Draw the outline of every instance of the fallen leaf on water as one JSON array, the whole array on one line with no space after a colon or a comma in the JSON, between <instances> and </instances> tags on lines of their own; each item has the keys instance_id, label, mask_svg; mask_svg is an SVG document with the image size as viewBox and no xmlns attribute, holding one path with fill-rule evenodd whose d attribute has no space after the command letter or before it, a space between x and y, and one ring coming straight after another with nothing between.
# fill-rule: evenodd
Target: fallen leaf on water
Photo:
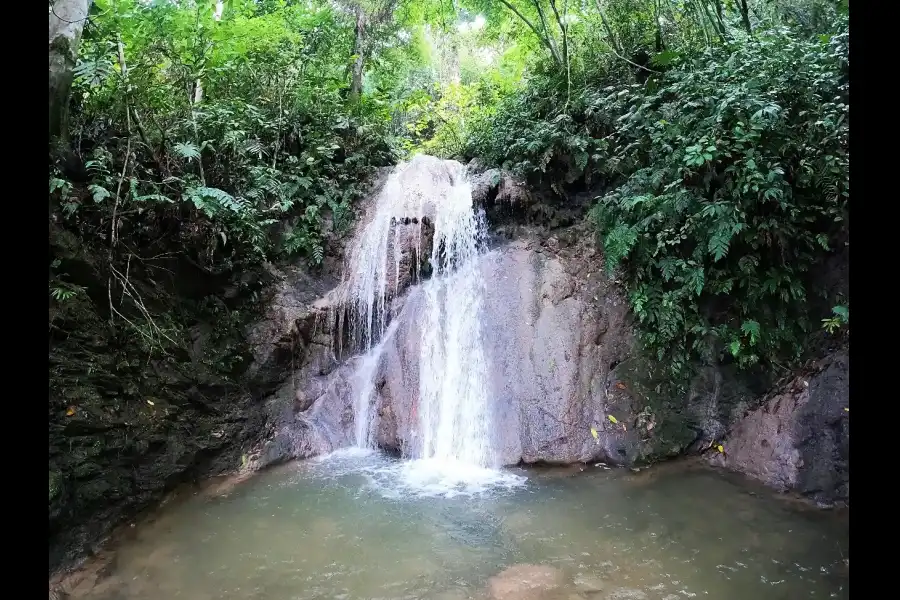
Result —
<instances>
[{"instance_id":1,"label":"fallen leaf on water","mask_svg":"<svg viewBox=\"0 0 900 600\"><path fill-rule=\"evenodd\" d=\"M66 416L70 416L69 417L74 415L76 411L74 407L70 406L67 410L66 412Z\"/></svg>"},{"instance_id":2,"label":"fallen leaf on water","mask_svg":"<svg viewBox=\"0 0 900 600\"><path fill-rule=\"evenodd\" d=\"M717 445L717 447L716 447L719 452L724 454L724 449L722 445Z\"/></svg>"},{"instance_id":3,"label":"fallen leaf on water","mask_svg":"<svg viewBox=\"0 0 900 600\"><path fill-rule=\"evenodd\" d=\"M621 382L617 382L615 386L619 389L624 389L626 388L625 384Z\"/></svg>"},{"instance_id":4,"label":"fallen leaf on water","mask_svg":"<svg viewBox=\"0 0 900 600\"><path fill-rule=\"evenodd\" d=\"M618 422L616 418L612 415L608 415L608 419L614 424L618 424Z\"/></svg>"},{"instance_id":5,"label":"fallen leaf on water","mask_svg":"<svg viewBox=\"0 0 900 600\"><path fill-rule=\"evenodd\" d=\"M152 401L148 399L148 400L145 401L151 406L153 406L156 405Z\"/></svg>"},{"instance_id":6,"label":"fallen leaf on water","mask_svg":"<svg viewBox=\"0 0 900 600\"><path fill-rule=\"evenodd\" d=\"M592 434L593 438L597 439L598 437L598 433L595 428L592 427L590 430L591 434Z\"/></svg>"}]
</instances>

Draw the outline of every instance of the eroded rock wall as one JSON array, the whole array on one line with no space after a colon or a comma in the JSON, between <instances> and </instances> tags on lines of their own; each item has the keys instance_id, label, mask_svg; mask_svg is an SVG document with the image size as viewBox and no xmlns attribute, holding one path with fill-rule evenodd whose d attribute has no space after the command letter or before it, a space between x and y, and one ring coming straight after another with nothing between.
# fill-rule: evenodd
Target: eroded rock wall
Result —
<instances>
[{"instance_id":1,"label":"eroded rock wall","mask_svg":"<svg viewBox=\"0 0 900 600\"><path fill-rule=\"evenodd\" d=\"M741 374L726 366L708 365L700 369L685 398L660 398L660 377L665 377L665 364L640 355L634 344L626 300L617 282L606 274L593 230L584 223L552 231L526 224L515 224L512 241L501 242L479 259L484 287L483 336L487 355L495 447L501 464L534 463L566 464L601 460L609 464L630 465L688 453L708 453L713 444L724 443L728 453L715 459L730 469L744 472L782 489L794 489L825 500L848 498L848 433L833 421L833 404L849 394L849 388L837 390L834 367L821 384L810 381L810 391L754 411L768 385L765 376ZM330 300L306 301L306 305L280 313L297 339L285 337L297 358L286 383L267 400L266 443L251 456L252 468L326 452L353 443L353 397L362 388L355 368L360 359L340 360L335 350ZM398 283L391 312L397 321L375 368L374 440L381 448L414 456L418 445L419 359L424 308L423 290L411 276ZM475 178L473 197L496 215L506 204L519 211L539 202L505 173L488 171ZM280 352L269 343L260 345L259 364ZM399 235L397 240L418 240L418 236ZM277 364L286 365L283 350Z\"/></svg>"}]
</instances>

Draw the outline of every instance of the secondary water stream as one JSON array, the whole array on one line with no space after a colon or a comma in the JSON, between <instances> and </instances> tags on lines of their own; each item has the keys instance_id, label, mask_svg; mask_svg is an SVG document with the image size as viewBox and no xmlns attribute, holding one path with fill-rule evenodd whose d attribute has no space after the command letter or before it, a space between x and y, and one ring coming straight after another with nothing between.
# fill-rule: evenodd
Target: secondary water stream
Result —
<instances>
[{"instance_id":1,"label":"secondary water stream","mask_svg":"<svg viewBox=\"0 0 900 600\"><path fill-rule=\"evenodd\" d=\"M354 452L286 466L264 473L215 498L201 494L166 511L160 519L140 529L118 551L106 578L77 596L99 600L244 599L262 600L381 599L487 600L524 600L632 599L671 600L691 598L729 600L848 598L848 522L840 516L801 508L761 488L697 467L665 465L642 472L592 470L574 477L559 471L531 471L525 485L511 489L495 488L479 494L431 497L398 489L396 461L377 454ZM510 566L523 563L559 569L558 579L531 594L492 578ZM525 568L512 583L541 581Z\"/></svg>"}]
</instances>

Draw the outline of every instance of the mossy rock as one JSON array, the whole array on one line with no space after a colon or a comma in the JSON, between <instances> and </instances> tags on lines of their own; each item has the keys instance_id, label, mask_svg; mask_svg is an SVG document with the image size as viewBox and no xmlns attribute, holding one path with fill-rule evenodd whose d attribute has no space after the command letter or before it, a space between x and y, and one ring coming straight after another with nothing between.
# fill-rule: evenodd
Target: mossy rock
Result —
<instances>
[{"instance_id":1,"label":"mossy rock","mask_svg":"<svg viewBox=\"0 0 900 600\"><path fill-rule=\"evenodd\" d=\"M56 470L49 470L49 502L52 504L54 500L59 498L61 496L63 489L63 477L61 472Z\"/></svg>"},{"instance_id":2,"label":"mossy rock","mask_svg":"<svg viewBox=\"0 0 900 600\"><path fill-rule=\"evenodd\" d=\"M764 392L771 381L763 371L740 371L734 366L703 365L695 364L692 369L693 375L690 381L679 381L671 379L666 363L638 354L617 366L615 376L626 384L632 396L635 412L644 416L637 421L652 424L652 430L644 428L638 462L648 463L676 456L697 447L721 438L725 433Z\"/></svg>"},{"instance_id":3,"label":"mossy rock","mask_svg":"<svg viewBox=\"0 0 900 600\"><path fill-rule=\"evenodd\" d=\"M679 455L697 439L699 426L688 406L688 397L682 386L668 378L665 365L639 354L617 365L615 377L624 382L632 397L635 411L638 415L638 428L642 430L642 437L636 463L646 464Z\"/></svg>"}]
</instances>

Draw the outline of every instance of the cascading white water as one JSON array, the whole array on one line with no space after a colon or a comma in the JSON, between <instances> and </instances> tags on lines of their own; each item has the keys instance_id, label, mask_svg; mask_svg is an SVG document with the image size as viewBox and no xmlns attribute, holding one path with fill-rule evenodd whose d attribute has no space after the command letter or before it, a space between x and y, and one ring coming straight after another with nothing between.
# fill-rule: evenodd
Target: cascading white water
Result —
<instances>
[{"instance_id":1,"label":"cascading white water","mask_svg":"<svg viewBox=\"0 0 900 600\"><path fill-rule=\"evenodd\" d=\"M473 210L470 187L465 178L461 178L436 212L434 241L431 262L435 267L434 278L424 284L426 315L421 332L422 340L420 354L420 384L421 458L443 461L456 461L482 467L493 466L488 435L490 431L487 391L487 376L481 329L481 315L483 296L483 283L476 259L483 231L483 222Z\"/></svg>"},{"instance_id":2,"label":"cascading white water","mask_svg":"<svg viewBox=\"0 0 900 600\"><path fill-rule=\"evenodd\" d=\"M375 400L375 378L381 357L383 347L390 339L391 335L396 328L396 323L392 323L387 329L382 339L372 348L367 351L359 360L353 375L352 388L354 396L353 400L354 418L354 443L357 448L369 448L373 446L371 431L372 417L371 411Z\"/></svg>"},{"instance_id":3,"label":"cascading white water","mask_svg":"<svg viewBox=\"0 0 900 600\"><path fill-rule=\"evenodd\" d=\"M425 298L419 353L418 448L410 449L414 457L445 469L451 464L460 478L459 470L494 467L489 436L491 430L487 391L487 371L481 335L482 281L477 261L485 224L474 208L464 166L454 161L444 161L428 156L418 156L396 168L377 199L374 211L357 240L348 265L342 304L347 307L351 342L366 355L358 363L355 405L355 440L358 447L370 447L374 382L387 325L390 321L390 301L399 289L403 252L412 250L414 265L422 254L422 228L427 222L434 227L431 254L432 278L422 285ZM401 233L400 223L415 225Z\"/></svg>"}]
</instances>

